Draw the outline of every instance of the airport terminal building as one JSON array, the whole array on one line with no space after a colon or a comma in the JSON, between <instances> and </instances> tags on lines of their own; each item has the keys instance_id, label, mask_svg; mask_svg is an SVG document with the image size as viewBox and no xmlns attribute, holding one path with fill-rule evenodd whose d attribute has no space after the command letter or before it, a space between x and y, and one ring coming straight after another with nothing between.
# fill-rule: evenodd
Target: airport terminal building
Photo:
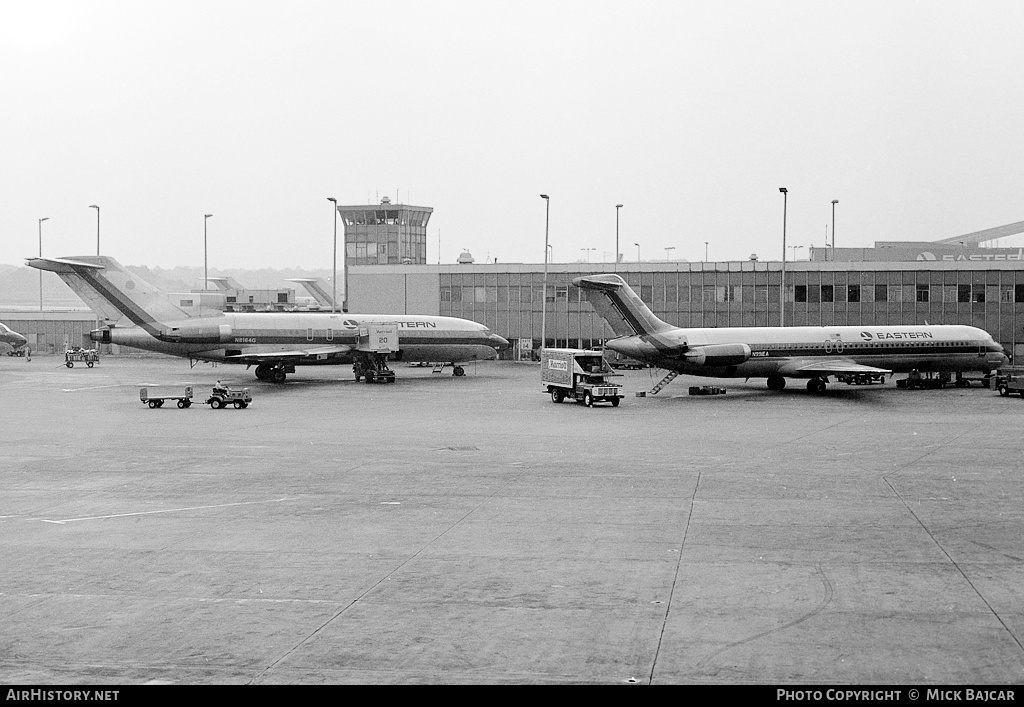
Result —
<instances>
[{"instance_id":1,"label":"airport terminal building","mask_svg":"<svg viewBox=\"0 0 1024 707\"><path fill-rule=\"evenodd\" d=\"M812 248L809 260L786 263L754 260L725 262L654 261L612 264L582 263L548 264L546 280L543 264L477 264L465 253L458 264L426 265L422 249L430 208L384 203L379 207L338 206L344 216L346 251L359 254L348 261L348 310L365 313L446 315L478 321L513 343L505 358L532 358L540 346L543 327L547 346L591 347L614 335L571 282L578 276L612 271L620 274L659 318L681 327L824 326L836 325L965 324L987 330L1011 355L1024 354L1024 249L982 247L1002 237L1024 232L1024 221L937 242L878 242L874 248ZM87 312L42 312L27 310L0 314L9 326L27 336L34 350L61 352L64 346L92 346L87 332L95 326L95 316Z\"/></svg>"},{"instance_id":2,"label":"airport terminal building","mask_svg":"<svg viewBox=\"0 0 1024 707\"><path fill-rule=\"evenodd\" d=\"M786 264L784 297L779 298L783 280L782 263L753 261L710 263L662 262L619 264L617 271L657 316L671 324L684 327L793 326L935 324L966 324L986 330L1011 353L1024 352L1024 270L1018 261L935 261L903 262L829 262L803 261ZM531 264L382 266L352 267L349 272L349 310L455 316L481 322L514 344L510 357L521 356L540 347L544 285L543 266ZM545 310L546 346L590 347L614 334L571 282L578 276L611 271L612 264L549 264Z\"/></svg>"}]
</instances>

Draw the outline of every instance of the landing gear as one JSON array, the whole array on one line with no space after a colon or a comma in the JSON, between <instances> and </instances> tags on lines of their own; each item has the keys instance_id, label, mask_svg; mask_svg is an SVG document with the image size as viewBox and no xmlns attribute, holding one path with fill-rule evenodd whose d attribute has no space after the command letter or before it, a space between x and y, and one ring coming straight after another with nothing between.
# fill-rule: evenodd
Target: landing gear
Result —
<instances>
[{"instance_id":1,"label":"landing gear","mask_svg":"<svg viewBox=\"0 0 1024 707\"><path fill-rule=\"evenodd\" d=\"M767 377L767 387L771 390L780 391L784 389L786 385L786 381L785 377L779 374L773 374Z\"/></svg>"},{"instance_id":2,"label":"landing gear","mask_svg":"<svg viewBox=\"0 0 1024 707\"><path fill-rule=\"evenodd\" d=\"M294 367L291 371L287 371L284 366L264 363L256 366L255 373L256 377L260 380L268 380L275 383L281 383L285 382L288 372L294 372Z\"/></svg>"},{"instance_id":3,"label":"landing gear","mask_svg":"<svg viewBox=\"0 0 1024 707\"><path fill-rule=\"evenodd\" d=\"M822 393L826 392L827 382L825 379L815 378L808 381L807 386L808 391L815 393Z\"/></svg>"}]
</instances>

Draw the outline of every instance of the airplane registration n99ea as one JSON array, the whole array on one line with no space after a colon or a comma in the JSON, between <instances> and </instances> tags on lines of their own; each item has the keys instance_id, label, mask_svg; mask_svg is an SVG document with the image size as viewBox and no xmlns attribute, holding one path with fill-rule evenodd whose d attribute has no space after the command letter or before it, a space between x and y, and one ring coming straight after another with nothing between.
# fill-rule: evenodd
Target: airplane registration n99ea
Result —
<instances>
[{"instance_id":1,"label":"airplane registration n99ea","mask_svg":"<svg viewBox=\"0 0 1024 707\"><path fill-rule=\"evenodd\" d=\"M509 342L478 323L459 318L438 316L332 313L227 313L216 309L196 316L173 304L166 295L107 256L74 256L66 258L27 258L28 266L57 273L105 322L105 326L90 333L93 341L124 345L199 361L254 365L257 378L280 383L298 366L352 364L357 378L365 376L367 381L394 381L394 374L386 367L387 353L380 348L364 344L369 331L392 331L398 341L388 341L388 350L399 360L414 362L440 362L453 364L455 376L463 373L456 363L497 358L497 352L509 346Z\"/></svg>"},{"instance_id":2,"label":"airplane registration n99ea","mask_svg":"<svg viewBox=\"0 0 1024 707\"><path fill-rule=\"evenodd\" d=\"M787 377L808 379L807 390L824 393L830 375L859 374L890 374L894 372L977 371L989 373L1008 362L1002 347L985 330L961 325L682 328L665 323L651 311L621 277L612 273L580 277L573 280L618 337L605 342L606 348L675 373L713 377L767 378L768 389L783 390Z\"/></svg>"}]
</instances>

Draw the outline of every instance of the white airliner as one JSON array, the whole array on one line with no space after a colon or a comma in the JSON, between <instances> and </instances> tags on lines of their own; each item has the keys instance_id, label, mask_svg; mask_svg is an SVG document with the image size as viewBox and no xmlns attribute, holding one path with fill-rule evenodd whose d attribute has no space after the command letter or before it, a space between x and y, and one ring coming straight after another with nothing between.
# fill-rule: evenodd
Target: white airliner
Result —
<instances>
[{"instance_id":1,"label":"white airliner","mask_svg":"<svg viewBox=\"0 0 1024 707\"><path fill-rule=\"evenodd\" d=\"M0 322L0 342L8 344L15 352L26 345L27 341L26 337L12 330L7 326Z\"/></svg>"},{"instance_id":2,"label":"white airliner","mask_svg":"<svg viewBox=\"0 0 1024 707\"><path fill-rule=\"evenodd\" d=\"M853 374L884 374L914 371L993 371L1008 362L1002 347L984 330L969 326L951 325L683 328L673 326L657 318L620 276L611 273L576 278L572 282L583 290L597 312L604 317L618 337L604 343L608 349L676 373L714 377L766 377L769 389L783 390L787 377L808 379L807 390L824 392L830 375Z\"/></svg>"},{"instance_id":3,"label":"white airliner","mask_svg":"<svg viewBox=\"0 0 1024 707\"><path fill-rule=\"evenodd\" d=\"M92 332L91 340L135 347L199 361L254 365L257 378L281 383L300 365L353 364L357 379L365 375L367 381L394 379L383 354L361 349L359 337L376 326L396 330L398 337L396 359L417 362L462 362L497 358L497 351L509 346L505 339L490 332L484 325L458 318L438 316L366 314L240 313L209 312L209 316L192 316L166 299L164 294L107 256L76 256L58 259L28 258L28 266L57 273L95 312L105 319L106 327ZM463 373L461 367L455 366L455 376Z\"/></svg>"}]
</instances>

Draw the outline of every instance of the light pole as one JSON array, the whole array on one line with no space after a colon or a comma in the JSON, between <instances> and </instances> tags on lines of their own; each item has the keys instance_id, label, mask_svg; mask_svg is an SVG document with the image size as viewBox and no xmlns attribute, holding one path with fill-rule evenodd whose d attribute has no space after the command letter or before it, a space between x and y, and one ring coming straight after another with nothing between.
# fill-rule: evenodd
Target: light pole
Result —
<instances>
[{"instance_id":1,"label":"light pole","mask_svg":"<svg viewBox=\"0 0 1024 707\"><path fill-rule=\"evenodd\" d=\"M589 263L590 261L590 251L596 250L596 248L592 247L585 247L580 249L586 252L586 262Z\"/></svg>"},{"instance_id":2,"label":"light pole","mask_svg":"<svg viewBox=\"0 0 1024 707\"><path fill-rule=\"evenodd\" d=\"M207 221L213 214L205 214L204 217L204 284L203 291L206 291L208 287L207 250Z\"/></svg>"},{"instance_id":3,"label":"light pole","mask_svg":"<svg viewBox=\"0 0 1024 707\"><path fill-rule=\"evenodd\" d=\"M100 207L97 205L90 205L89 209L90 208L96 209L97 221L97 256L101 255L100 254Z\"/></svg>"},{"instance_id":4,"label":"light pole","mask_svg":"<svg viewBox=\"0 0 1024 707\"><path fill-rule=\"evenodd\" d=\"M640 244L635 242L634 244L637 248L637 261L639 264L640 260Z\"/></svg>"},{"instance_id":5,"label":"light pole","mask_svg":"<svg viewBox=\"0 0 1024 707\"><path fill-rule=\"evenodd\" d=\"M789 249L794 251L792 254L792 259L795 263L796 259L796 250L805 247L802 245L794 245L792 246L788 246Z\"/></svg>"},{"instance_id":6,"label":"light pole","mask_svg":"<svg viewBox=\"0 0 1024 707\"><path fill-rule=\"evenodd\" d=\"M615 268L616 270L620 259L619 238L619 210L624 206L621 203L616 205L616 241L615 264Z\"/></svg>"},{"instance_id":7,"label":"light pole","mask_svg":"<svg viewBox=\"0 0 1024 707\"><path fill-rule=\"evenodd\" d=\"M333 215L333 255L332 262L333 266L332 283L333 288L332 301L332 313L337 313L337 246L337 202L336 198L327 197L327 200L333 203L332 211Z\"/></svg>"},{"instance_id":8,"label":"light pole","mask_svg":"<svg viewBox=\"0 0 1024 707\"><path fill-rule=\"evenodd\" d=\"M705 262L709 261L708 260L708 243L709 242L705 241Z\"/></svg>"},{"instance_id":9,"label":"light pole","mask_svg":"<svg viewBox=\"0 0 1024 707\"><path fill-rule=\"evenodd\" d=\"M90 208L96 209L97 221L97 237L96 235L97 245L96 252L98 257L100 254L100 207L97 205L90 205ZM97 313L96 324L97 330L101 328L100 316Z\"/></svg>"},{"instance_id":10,"label":"light pole","mask_svg":"<svg viewBox=\"0 0 1024 707\"><path fill-rule=\"evenodd\" d=\"M39 246L39 257L42 258L42 223L50 217L43 217L38 220ZM42 274L42 270L40 270L39 277L39 308L41 313L43 310L43 293Z\"/></svg>"},{"instance_id":11,"label":"light pole","mask_svg":"<svg viewBox=\"0 0 1024 707\"><path fill-rule=\"evenodd\" d=\"M544 261L542 287L542 319L541 342L541 349L545 348L546 344L546 291L547 285L549 225L549 215L550 199L548 195L544 194L540 194L541 198L544 199L546 204L545 209L546 213L545 222L545 240Z\"/></svg>"},{"instance_id":12,"label":"light pole","mask_svg":"<svg viewBox=\"0 0 1024 707\"><path fill-rule=\"evenodd\" d=\"M781 285L780 288L780 326L784 326L785 314L785 277L786 255L786 222L788 195L788 189L784 187L778 189L784 196L783 242L782 255Z\"/></svg>"},{"instance_id":13,"label":"light pole","mask_svg":"<svg viewBox=\"0 0 1024 707\"><path fill-rule=\"evenodd\" d=\"M835 258L835 207L838 202L837 198L831 201L832 207L832 251L833 261Z\"/></svg>"},{"instance_id":14,"label":"light pole","mask_svg":"<svg viewBox=\"0 0 1024 707\"><path fill-rule=\"evenodd\" d=\"M675 249L675 247L667 247L665 248L666 252L666 261L670 261L670 251Z\"/></svg>"}]
</instances>

